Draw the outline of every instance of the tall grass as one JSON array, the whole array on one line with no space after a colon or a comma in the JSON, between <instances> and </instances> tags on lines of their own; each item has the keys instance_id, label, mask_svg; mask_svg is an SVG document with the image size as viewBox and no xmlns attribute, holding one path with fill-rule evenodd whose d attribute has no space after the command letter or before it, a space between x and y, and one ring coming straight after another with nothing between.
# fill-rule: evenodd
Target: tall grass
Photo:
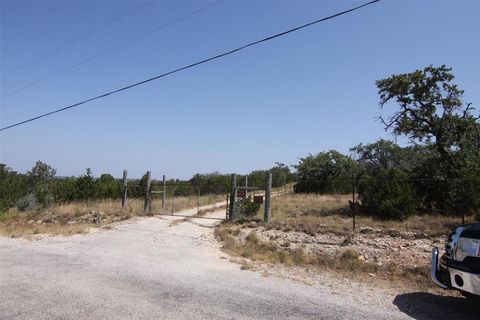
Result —
<instances>
[{"instance_id":1,"label":"tall grass","mask_svg":"<svg viewBox=\"0 0 480 320\"><path fill-rule=\"evenodd\" d=\"M351 200L351 195L327 195L305 194L286 194L272 198L272 216L269 228L277 228L288 231L291 230L302 231L310 234L314 234L318 232L331 232L341 234L346 234L352 232L353 228L353 222L352 213L349 208L349 200ZM438 236L445 235L451 228L462 223L461 217L433 215L418 215L410 217L402 221L388 221L376 219L366 215L357 214L356 221L356 226L357 230L367 227L383 230L396 229L401 231L422 232L429 236ZM466 216L466 222L475 222L475 216Z\"/></svg>"},{"instance_id":2,"label":"tall grass","mask_svg":"<svg viewBox=\"0 0 480 320\"><path fill-rule=\"evenodd\" d=\"M12 208L0 215L0 235L11 236L16 237L46 233L51 234L61 234L68 235L88 232L89 227L101 227L109 224L113 222L128 219L133 216L144 216L144 199L127 199L126 208L121 208L121 200L106 200L86 201L74 202L66 204L54 204L42 210L36 210L22 211ZM167 197L164 210L162 208L160 196L152 199L150 214L168 214L207 205L216 203L225 200L225 195L218 195L208 194L199 197L195 196ZM103 217L99 224L83 221L82 217L92 213L100 214ZM48 223L36 223L48 215L52 215L55 217L54 222Z\"/></svg>"}]
</instances>

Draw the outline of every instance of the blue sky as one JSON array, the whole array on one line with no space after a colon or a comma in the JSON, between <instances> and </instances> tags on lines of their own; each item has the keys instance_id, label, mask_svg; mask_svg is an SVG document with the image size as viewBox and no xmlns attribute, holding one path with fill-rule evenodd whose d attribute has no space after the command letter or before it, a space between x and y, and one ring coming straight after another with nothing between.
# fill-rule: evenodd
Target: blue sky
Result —
<instances>
[{"instance_id":1,"label":"blue sky","mask_svg":"<svg viewBox=\"0 0 480 320\"><path fill-rule=\"evenodd\" d=\"M433 65L445 64L453 68L458 85L465 90L464 100L480 106L480 2L476 1L384 1L361 10L249 49L225 58L65 112L5 131L0 134L0 161L19 171L26 171L39 159L57 168L59 175L79 175L89 166L96 175L107 172L119 177L125 167L135 178L150 169L155 177L189 178L193 173L215 171L244 173L251 170L272 167L276 161L294 165L299 157L329 149L345 152L354 145L390 137L375 119L379 111L375 80ZM347 9L363 2L341 1L224 1L204 11L24 90L1 99L1 127L173 69L304 23ZM5 74L41 55L139 6L140 1L1 1L1 75ZM211 3L206 1L154 1L136 12L64 49L1 80L2 97L26 85Z\"/></svg>"}]
</instances>

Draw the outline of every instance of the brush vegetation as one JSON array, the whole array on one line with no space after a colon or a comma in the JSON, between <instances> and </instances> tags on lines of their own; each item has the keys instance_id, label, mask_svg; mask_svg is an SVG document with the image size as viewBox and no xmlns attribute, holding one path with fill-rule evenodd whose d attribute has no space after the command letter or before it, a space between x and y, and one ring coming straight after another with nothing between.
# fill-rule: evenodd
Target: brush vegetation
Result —
<instances>
[{"instance_id":1,"label":"brush vegetation","mask_svg":"<svg viewBox=\"0 0 480 320\"><path fill-rule=\"evenodd\" d=\"M121 201L108 199L92 201L81 201L64 204L53 204L44 209L20 210L16 208L11 208L4 212L0 213L0 235L11 237L22 237L40 234L61 235L67 235L87 233L92 228L103 228L108 227L111 223L130 219L131 217L158 214L167 214L195 208L199 205L202 206L213 204L224 200L224 195L218 195L210 194L199 197L191 196L175 197L173 209L172 207L172 198L167 198L165 210L161 208L161 200L155 199L152 201L150 214L145 214L143 210L144 201L139 199L129 199L125 208L121 208ZM206 214L202 210L199 214Z\"/></svg>"},{"instance_id":2,"label":"brush vegetation","mask_svg":"<svg viewBox=\"0 0 480 320\"><path fill-rule=\"evenodd\" d=\"M215 229L215 234L217 238L223 245L223 249L228 253L234 256L258 262L273 264L280 264L289 267L298 267L312 269L318 272L331 271L339 274L347 278L367 279L371 281L372 277L381 281L387 280L396 284L418 289L427 290L434 290L429 277L428 267L414 267L408 266L401 268L393 264L385 264L381 266L370 262L360 261L358 253L350 249L344 249L335 256L324 254L313 254L305 253L300 247L290 251L278 246L272 241L261 241L253 230L246 236L244 240L240 240L239 236L241 227L237 224L228 223L224 223ZM242 266L249 266L245 262Z\"/></svg>"},{"instance_id":3,"label":"brush vegetation","mask_svg":"<svg viewBox=\"0 0 480 320\"><path fill-rule=\"evenodd\" d=\"M353 230L353 219L350 208L350 203L351 195L328 195L306 194L286 194L272 198L272 212L271 223L266 227L286 231L300 231L312 235L320 232L325 233L330 232L345 235L350 234ZM452 228L461 224L463 220L458 216L447 216L435 214L427 214L411 216L402 220L392 220L378 219L370 215L356 214L356 227L357 231L367 227L384 231L385 232L392 229L409 232L421 232L428 236L433 237L446 235ZM466 222L474 222L476 216L472 215L465 216Z\"/></svg>"}]
</instances>

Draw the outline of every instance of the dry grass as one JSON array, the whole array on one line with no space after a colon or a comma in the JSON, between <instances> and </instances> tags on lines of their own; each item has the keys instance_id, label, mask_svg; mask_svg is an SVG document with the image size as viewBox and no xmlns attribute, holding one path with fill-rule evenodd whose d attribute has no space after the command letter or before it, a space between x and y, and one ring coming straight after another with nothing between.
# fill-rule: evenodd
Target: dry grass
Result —
<instances>
[{"instance_id":1,"label":"dry grass","mask_svg":"<svg viewBox=\"0 0 480 320\"><path fill-rule=\"evenodd\" d=\"M370 260L365 260L353 249L338 247L337 253L322 253L307 251L305 245L293 245L287 241L277 241L273 238L260 240L256 233L258 227L281 230L285 232L294 231L303 232L312 236L332 233L348 237L352 237L352 226L353 222L349 208L350 195L283 194L272 198L272 214L271 221L268 226L263 225L260 214L249 221L221 224L216 230L216 236L222 243L225 251L234 256L243 258L249 261L260 261L266 263L306 268L320 272L327 270L338 273L345 277L370 281L374 280L386 284L393 283L400 288L428 291L436 291L429 278L429 267L424 264L399 264L395 261L380 263ZM416 237L430 237L445 236L452 227L461 223L461 217L446 217L434 215L415 216L402 221L382 221L359 215L356 220L358 231L366 227L373 228L380 237L391 233L391 229L395 229L401 232L401 237L406 236L412 231ZM473 221L473 216L467 218Z\"/></svg>"},{"instance_id":2,"label":"dry grass","mask_svg":"<svg viewBox=\"0 0 480 320\"><path fill-rule=\"evenodd\" d=\"M223 242L223 248L230 254L256 261L260 261L274 264L278 263L290 266L299 266L312 265L336 270L353 271L361 269L362 271L373 272L378 271L378 266L374 264L359 262L357 253L348 249L344 250L337 258L326 255L311 255L304 253L302 249L298 248L293 250L284 250L278 247L275 243L262 241L258 238L255 231L251 231L245 238L244 242L239 241L237 236L241 233L239 227L228 223L224 223L215 230L215 234L219 240Z\"/></svg>"},{"instance_id":3,"label":"dry grass","mask_svg":"<svg viewBox=\"0 0 480 320\"><path fill-rule=\"evenodd\" d=\"M272 198L272 218L269 227L286 231L302 231L312 235L319 232L330 232L338 234L346 234L351 233L353 224L348 202L351 198L351 195L325 195L303 194L287 194ZM386 221L374 219L367 216L357 215L356 222L357 231L365 227L384 230L395 229L402 231L422 232L429 236L437 236L446 235L451 228L462 223L461 217L448 217L436 215L430 215L414 216L402 221ZM467 216L465 222L474 222L474 216Z\"/></svg>"},{"instance_id":4,"label":"dry grass","mask_svg":"<svg viewBox=\"0 0 480 320\"><path fill-rule=\"evenodd\" d=\"M122 209L120 200L102 200L87 202L77 202L66 204L56 204L42 210L20 211L14 208L9 209L8 211L0 214L0 235L11 237L30 237L38 234L61 235L69 235L86 233L92 227L105 227L114 222L128 219L134 216L144 216L143 208L144 204L144 200L140 199L128 199L126 208ZM151 215L156 214L167 214L197 207L197 205L203 206L215 203L224 200L225 195L205 195L200 197L200 202L196 196L186 197L175 197L172 211L172 198L167 198L165 209L161 210L161 200L156 198L152 200L151 211ZM100 215L101 217L100 221L92 221L86 218L92 217L92 213ZM43 221L47 215L53 216L54 220L50 222Z\"/></svg>"},{"instance_id":5,"label":"dry grass","mask_svg":"<svg viewBox=\"0 0 480 320\"><path fill-rule=\"evenodd\" d=\"M317 272L331 271L339 274L344 277L372 281L372 276L377 281L393 283L400 286L422 290L435 290L430 280L428 267L410 267L400 268L396 265L391 264L387 264L380 266L376 264L359 260L359 254L353 250L349 249L342 250L338 255L334 256L323 254L310 254L306 253L300 248L290 250L284 246L283 248L278 246L272 241L267 242L260 240L253 230L242 241L240 236L239 238L241 226L228 223L222 223L215 231L216 238L222 242L224 251L234 256L244 258L253 261L258 261L271 264L280 264L292 267L306 267ZM245 261L242 266L247 266L251 266Z\"/></svg>"},{"instance_id":6,"label":"dry grass","mask_svg":"<svg viewBox=\"0 0 480 320\"><path fill-rule=\"evenodd\" d=\"M31 239L38 235L46 234L53 235L59 235L70 236L76 234L83 234L88 233L89 229L93 227L98 227L98 225L88 224L67 225L45 224L37 225L33 225L22 223L17 224L0 224L0 235L13 238L20 237Z\"/></svg>"}]
</instances>

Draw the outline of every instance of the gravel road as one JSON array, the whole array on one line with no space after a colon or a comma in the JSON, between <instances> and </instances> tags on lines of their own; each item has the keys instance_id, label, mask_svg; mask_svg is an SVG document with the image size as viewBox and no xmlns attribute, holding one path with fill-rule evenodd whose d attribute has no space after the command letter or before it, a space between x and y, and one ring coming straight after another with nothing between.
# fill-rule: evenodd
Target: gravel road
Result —
<instances>
[{"instance_id":1,"label":"gravel road","mask_svg":"<svg viewBox=\"0 0 480 320\"><path fill-rule=\"evenodd\" d=\"M49 237L34 241L0 237L0 319L387 319L409 319L411 314L403 312L396 307L390 309L356 303L347 296L335 294L320 285L308 285L274 276L267 277L258 272L241 270L239 265L232 262L220 250L213 237L213 225L218 221L209 219L195 219L171 226L171 221L178 218L164 216L148 218L137 218L116 225L114 229L67 237ZM224 211L207 215L211 217L223 217ZM426 319L420 315L413 314L414 318Z\"/></svg>"}]
</instances>

